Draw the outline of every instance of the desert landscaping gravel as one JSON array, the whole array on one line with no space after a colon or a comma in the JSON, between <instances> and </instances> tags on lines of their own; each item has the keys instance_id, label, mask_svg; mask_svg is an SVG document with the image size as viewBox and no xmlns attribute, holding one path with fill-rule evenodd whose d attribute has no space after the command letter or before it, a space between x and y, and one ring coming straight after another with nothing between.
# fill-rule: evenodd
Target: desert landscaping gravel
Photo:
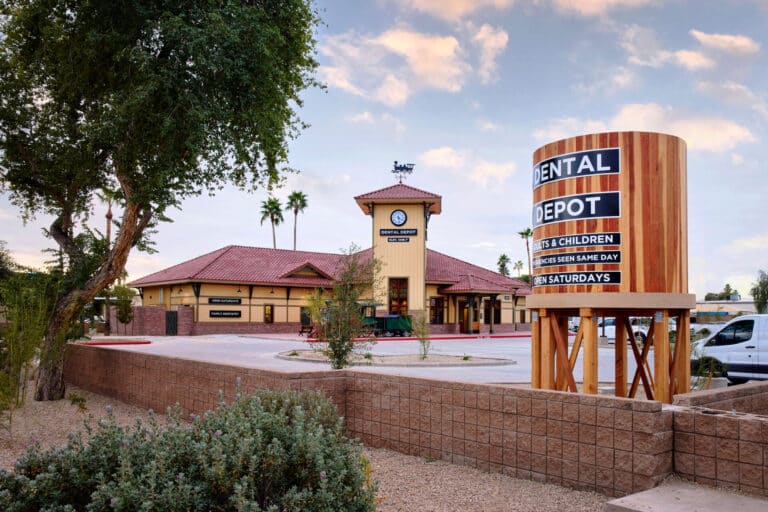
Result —
<instances>
[{"instance_id":1,"label":"desert landscaping gravel","mask_svg":"<svg viewBox=\"0 0 768 512\"><path fill-rule=\"evenodd\" d=\"M554 485L516 479L498 474L490 474L471 468L404 455L384 449L364 449L373 466L373 476L379 483L379 510L383 512L406 511L444 512L455 511L500 511L602 511L608 498L596 493L576 491ZM51 402L34 402L29 389L25 406L14 414L11 432L0 430L0 468L11 469L15 460L29 445L38 442L47 447L65 444L68 434L83 429L83 420L90 415L96 420L105 417L110 408L119 424L133 424L137 419L148 420L150 416L146 410L70 386L67 391L83 398L86 410L82 411L68 399Z\"/></svg>"}]
</instances>

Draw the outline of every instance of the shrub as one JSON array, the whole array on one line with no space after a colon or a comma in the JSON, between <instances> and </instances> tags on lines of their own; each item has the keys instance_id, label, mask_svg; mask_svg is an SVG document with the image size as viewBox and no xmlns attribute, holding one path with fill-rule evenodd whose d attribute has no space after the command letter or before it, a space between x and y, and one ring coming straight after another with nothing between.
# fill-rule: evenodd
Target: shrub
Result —
<instances>
[{"instance_id":1,"label":"shrub","mask_svg":"<svg viewBox=\"0 0 768 512\"><path fill-rule=\"evenodd\" d=\"M316 393L273 392L265 391L248 398L240 398L228 406L222 402L215 411L193 418L191 425L180 422L178 412L171 415L171 425L160 428L154 419L146 426L138 421L133 428L117 426L112 417L99 423L95 429L87 428L88 443L79 435L73 436L65 447L48 451L32 448L16 463L14 472L0 471L0 509L10 511L99 511L103 510L212 511L326 511L331 510L374 511L375 486L368 477L368 466L358 446L343 435L341 421L329 401Z\"/></svg>"}]
</instances>

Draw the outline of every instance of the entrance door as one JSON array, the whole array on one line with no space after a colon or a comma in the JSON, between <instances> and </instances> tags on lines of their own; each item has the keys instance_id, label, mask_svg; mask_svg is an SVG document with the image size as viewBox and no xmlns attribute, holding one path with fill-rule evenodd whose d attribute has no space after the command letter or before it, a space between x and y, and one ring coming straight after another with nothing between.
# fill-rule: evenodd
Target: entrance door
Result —
<instances>
[{"instance_id":1,"label":"entrance door","mask_svg":"<svg viewBox=\"0 0 768 512\"><path fill-rule=\"evenodd\" d=\"M177 311L166 311L166 336L173 336L177 335L177 328L178 320L177 322L178 316Z\"/></svg>"},{"instance_id":2,"label":"entrance door","mask_svg":"<svg viewBox=\"0 0 768 512\"><path fill-rule=\"evenodd\" d=\"M478 313L477 309L470 307L465 300L459 300L459 318L461 319L460 332L468 334L479 333L479 328Z\"/></svg>"}]
</instances>

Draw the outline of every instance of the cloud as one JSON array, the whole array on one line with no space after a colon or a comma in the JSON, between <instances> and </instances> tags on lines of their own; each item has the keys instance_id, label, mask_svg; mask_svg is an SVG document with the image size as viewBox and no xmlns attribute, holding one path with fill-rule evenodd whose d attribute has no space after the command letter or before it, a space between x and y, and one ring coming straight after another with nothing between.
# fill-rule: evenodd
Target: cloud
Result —
<instances>
[{"instance_id":1,"label":"cloud","mask_svg":"<svg viewBox=\"0 0 768 512\"><path fill-rule=\"evenodd\" d=\"M483 188L487 188L493 184L502 184L517 170L514 162L492 162L473 156L470 151L458 150L447 146L443 146L428 151L419 156L419 161L428 168L445 169L457 174L466 174L470 180Z\"/></svg>"},{"instance_id":2,"label":"cloud","mask_svg":"<svg viewBox=\"0 0 768 512\"><path fill-rule=\"evenodd\" d=\"M739 167L743 165L745 161L744 157L740 154L736 153L732 153L734 154L731 154L731 164L735 167Z\"/></svg>"},{"instance_id":3,"label":"cloud","mask_svg":"<svg viewBox=\"0 0 768 512\"><path fill-rule=\"evenodd\" d=\"M764 117L768 117L768 102L764 99L760 97L745 85L732 81L716 82L706 81L702 81L696 84L696 90L725 102L750 108Z\"/></svg>"},{"instance_id":4,"label":"cloud","mask_svg":"<svg viewBox=\"0 0 768 512\"><path fill-rule=\"evenodd\" d=\"M760 49L760 45L755 41L747 36L739 35L715 34L709 34L692 28L689 33L705 47L732 54L743 55L750 55L758 53Z\"/></svg>"},{"instance_id":5,"label":"cloud","mask_svg":"<svg viewBox=\"0 0 768 512\"><path fill-rule=\"evenodd\" d=\"M469 179L485 188L492 182L498 183L502 183L516 171L516 165L512 162L490 162L483 160L479 160L473 167L469 175Z\"/></svg>"},{"instance_id":6,"label":"cloud","mask_svg":"<svg viewBox=\"0 0 768 512\"><path fill-rule=\"evenodd\" d=\"M554 0L555 7L559 10L574 12L583 16L597 16L605 14L607 11L622 8L635 8L658 3L657 0L558 0Z\"/></svg>"},{"instance_id":7,"label":"cloud","mask_svg":"<svg viewBox=\"0 0 768 512\"><path fill-rule=\"evenodd\" d=\"M686 50L679 50L673 53L674 59L676 63L692 71L703 69L710 69L715 67L715 62L701 52Z\"/></svg>"},{"instance_id":8,"label":"cloud","mask_svg":"<svg viewBox=\"0 0 768 512\"><path fill-rule=\"evenodd\" d=\"M460 92L472 69L464 56L459 40L452 36L431 35L404 28L395 28L374 37L361 35L351 32L327 37L320 46L320 53L328 62L320 67L320 75L331 89L337 89L394 107L403 105L417 91L423 89L434 89L452 92Z\"/></svg>"},{"instance_id":9,"label":"cloud","mask_svg":"<svg viewBox=\"0 0 768 512\"><path fill-rule=\"evenodd\" d=\"M464 153L447 146L443 146L428 151L419 156L419 160L428 167L454 169L460 169L464 167L466 163L466 157Z\"/></svg>"},{"instance_id":10,"label":"cloud","mask_svg":"<svg viewBox=\"0 0 768 512\"><path fill-rule=\"evenodd\" d=\"M493 122L486 119L479 119L476 123L478 128L482 131L490 132L494 132L500 130L501 126Z\"/></svg>"},{"instance_id":11,"label":"cloud","mask_svg":"<svg viewBox=\"0 0 768 512\"><path fill-rule=\"evenodd\" d=\"M14 218L15 218L15 216L9 212L2 208L0 208L0 220L10 220Z\"/></svg>"},{"instance_id":12,"label":"cloud","mask_svg":"<svg viewBox=\"0 0 768 512\"><path fill-rule=\"evenodd\" d=\"M373 124L374 120L374 115L367 111L362 112L348 117L348 120L353 123L360 123Z\"/></svg>"},{"instance_id":13,"label":"cloud","mask_svg":"<svg viewBox=\"0 0 768 512\"><path fill-rule=\"evenodd\" d=\"M449 36L433 36L405 29L393 29L385 32L376 38L373 42L404 58L411 72L421 83L430 87L456 92L460 90L470 68L468 64L463 60L459 43L455 37Z\"/></svg>"},{"instance_id":14,"label":"cloud","mask_svg":"<svg viewBox=\"0 0 768 512\"><path fill-rule=\"evenodd\" d=\"M689 116L674 111L668 107L664 107L654 103L625 105L610 122L611 128L615 130L637 130L658 131L672 134L682 137L686 142L689 150L720 152L728 151L743 143L755 142L755 137L748 129L730 120L714 117L695 115Z\"/></svg>"},{"instance_id":15,"label":"cloud","mask_svg":"<svg viewBox=\"0 0 768 512\"><path fill-rule=\"evenodd\" d=\"M406 102L410 94L408 83L392 75L387 75L382 85L374 91L373 96L374 99L389 106L400 106Z\"/></svg>"},{"instance_id":16,"label":"cloud","mask_svg":"<svg viewBox=\"0 0 768 512\"><path fill-rule=\"evenodd\" d=\"M485 23L474 36L472 40L475 44L479 46L481 52L479 73L482 83L489 83L494 78L494 74L496 70L496 59L503 51L506 47L508 42L508 33L502 29L496 29Z\"/></svg>"},{"instance_id":17,"label":"cloud","mask_svg":"<svg viewBox=\"0 0 768 512\"><path fill-rule=\"evenodd\" d=\"M402 7L411 9L447 21L457 21L473 13L478 10L487 8L504 9L512 6L515 0L397 0Z\"/></svg>"},{"instance_id":18,"label":"cloud","mask_svg":"<svg viewBox=\"0 0 768 512\"><path fill-rule=\"evenodd\" d=\"M571 118L563 118L556 120L546 127L535 130L532 135L538 141L542 143L546 143L575 136L580 134L604 132L608 130L607 126L604 122L595 120L586 120L569 117Z\"/></svg>"},{"instance_id":19,"label":"cloud","mask_svg":"<svg viewBox=\"0 0 768 512\"><path fill-rule=\"evenodd\" d=\"M397 118L388 113L385 113L378 116L368 111L364 111L359 113L351 115L346 118L348 122L357 124L380 125L387 126L397 133L401 133L405 131L405 125Z\"/></svg>"},{"instance_id":20,"label":"cloud","mask_svg":"<svg viewBox=\"0 0 768 512\"><path fill-rule=\"evenodd\" d=\"M621 45L628 55L628 61L633 65L657 68L667 63L675 57L672 53L661 48L654 31L650 29L636 25L631 25L626 28L621 36Z\"/></svg>"},{"instance_id":21,"label":"cloud","mask_svg":"<svg viewBox=\"0 0 768 512\"><path fill-rule=\"evenodd\" d=\"M656 131L675 135L684 139L689 150L698 151L723 152L729 151L741 144L755 142L755 137L748 129L732 121L716 117L697 115L688 115L654 103L625 105L608 121L572 118L557 119L548 125L533 132L533 137L542 142L549 142L582 134L610 131Z\"/></svg>"},{"instance_id":22,"label":"cloud","mask_svg":"<svg viewBox=\"0 0 768 512\"><path fill-rule=\"evenodd\" d=\"M755 237L735 240L732 244L731 248L735 250L756 251L764 251L768 250L768 235L761 235Z\"/></svg>"}]
</instances>

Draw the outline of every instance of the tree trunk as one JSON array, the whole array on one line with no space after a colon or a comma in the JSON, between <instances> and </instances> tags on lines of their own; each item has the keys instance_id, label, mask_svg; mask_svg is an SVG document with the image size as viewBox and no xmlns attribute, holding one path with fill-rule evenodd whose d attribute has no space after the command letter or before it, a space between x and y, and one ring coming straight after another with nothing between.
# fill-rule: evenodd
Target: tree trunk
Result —
<instances>
[{"instance_id":1,"label":"tree trunk","mask_svg":"<svg viewBox=\"0 0 768 512\"><path fill-rule=\"evenodd\" d=\"M124 268L130 251L152 218L152 211L135 204L128 204L125 209L119 233L105 261L96 273L88 279L81 289L70 290L58 299L46 329L45 337L41 349L41 357L36 386L35 401L63 399L65 393L64 372L64 349L67 339L67 334L73 319L77 318L84 306L100 291L114 282Z\"/></svg>"},{"instance_id":2,"label":"tree trunk","mask_svg":"<svg viewBox=\"0 0 768 512\"><path fill-rule=\"evenodd\" d=\"M297 214L296 212L294 220L293 237L293 250L296 251L296 247L297 229Z\"/></svg>"}]
</instances>

